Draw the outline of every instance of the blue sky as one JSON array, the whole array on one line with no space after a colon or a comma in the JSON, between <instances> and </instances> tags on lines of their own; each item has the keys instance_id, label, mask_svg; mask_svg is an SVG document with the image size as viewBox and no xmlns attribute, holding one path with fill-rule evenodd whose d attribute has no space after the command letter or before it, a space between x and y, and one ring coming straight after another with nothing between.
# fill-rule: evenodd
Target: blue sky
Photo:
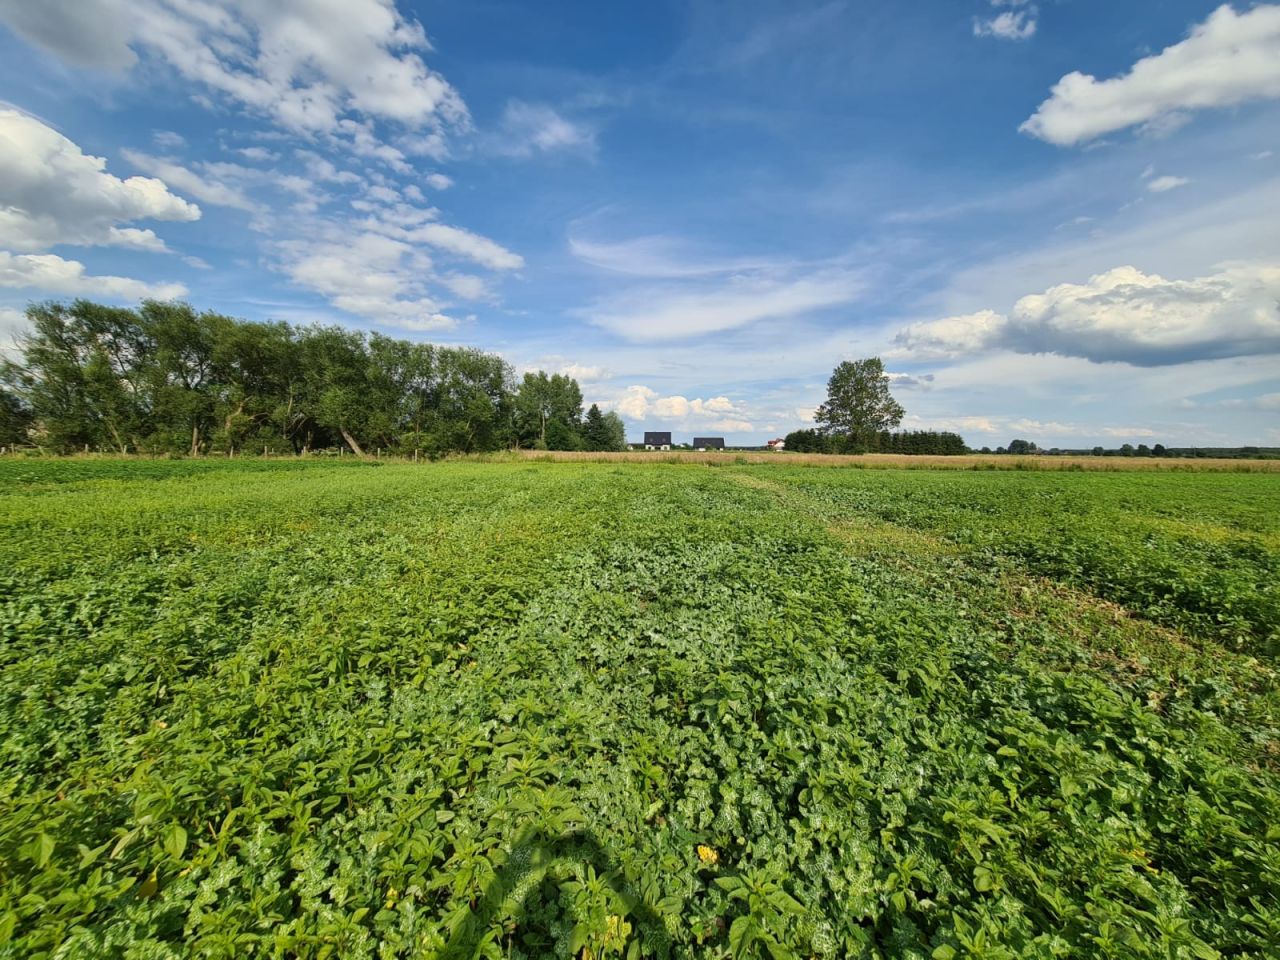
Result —
<instances>
[{"instance_id":1,"label":"blue sky","mask_svg":"<svg viewBox=\"0 0 1280 960\"><path fill-rule=\"evenodd\" d=\"M0 340L13 343L28 301L83 296L116 302L172 296L245 318L330 323L500 351L518 369L566 370L579 378L588 400L621 411L634 434L647 427L757 442L807 424L832 367L842 359L883 355L911 426L956 429L975 447L1026 437L1044 445L1280 443L1280 4L1074 0L948 0L936 2L539 2L367 0L0 0Z\"/></svg>"}]
</instances>

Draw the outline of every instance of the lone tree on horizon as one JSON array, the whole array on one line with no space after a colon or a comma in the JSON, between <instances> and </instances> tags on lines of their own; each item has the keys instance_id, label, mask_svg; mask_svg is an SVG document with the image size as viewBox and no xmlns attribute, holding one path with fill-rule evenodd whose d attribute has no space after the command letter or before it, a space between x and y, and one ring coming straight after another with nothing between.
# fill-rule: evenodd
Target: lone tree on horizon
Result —
<instances>
[{"instance_id":1,"label":"lone tree on horizon","mask_svg":"<svg viewBox=\"0 0 1280 960\"><path fill-rule=\"evenodd\" d=\"M828 382L828 398L816 411L815 419L824 433L849 436L859 436L891 430L899 425L905 413L904 409L890 394L888 376L879 357L853 361L844 361L836 367Z\"/></svg>"}]
</instances>

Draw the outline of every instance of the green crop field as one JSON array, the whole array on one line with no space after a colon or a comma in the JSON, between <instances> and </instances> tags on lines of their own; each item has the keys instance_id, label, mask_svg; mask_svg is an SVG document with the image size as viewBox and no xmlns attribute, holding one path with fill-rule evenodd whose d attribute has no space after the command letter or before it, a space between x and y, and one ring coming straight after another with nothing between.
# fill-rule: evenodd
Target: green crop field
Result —
<instances>
[{"instance_id":1,"label":"green crop field","mask_svg":"<svg viewBox=\"0 0 1280 960\"><path fill-rule=\"evenodd\" d=\"M1280 957L1280 474L903 471L732 464L615 463L366 464L355 462L5 460L0 463L0 957L580 957L1185 958Z\"/></svg>"}]
</instances>

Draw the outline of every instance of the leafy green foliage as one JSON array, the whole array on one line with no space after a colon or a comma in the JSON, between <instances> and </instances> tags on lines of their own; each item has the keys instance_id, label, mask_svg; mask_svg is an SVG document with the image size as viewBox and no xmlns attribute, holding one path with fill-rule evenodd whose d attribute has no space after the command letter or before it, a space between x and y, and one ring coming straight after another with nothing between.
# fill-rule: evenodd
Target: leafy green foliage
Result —
<instances>
[{"instance_id":1,"label":"leafy green foliage","mask_svg":"<svg viewBox=\"0 0 1280 960\"><path fill-rule=\"evenodd\" d=\"M1171 630L1024 570L1024 554L990 546L997 528L1014 544L1038 502L1045 531L1085 518L1081 543L1115 529L1174 529L1188 543L1254 542L1253 564L1274 562L1275 477L864 472L775 467L573 464L0 461L0 476L0 956L615 957L1207 958L1275 956L1280 939L1280 784L1275 751L1280 705L1275 670L1173 616ZM1132 557L1159 566L1172 539ZM1064 579L1086 589L1102 574L1079 572Z\"/></svg>"},{"instance_id":2,"label":"leafy green foliage","mask_svg":"<svg viewBox=\"0 0 1280 960\"><path fill-rule=\"evenodd\" d=\"M854 438L891 430L898 426L905 413L904 408L890 395L890 380L879 357L855 361L843 361L836 367L828 381L828 396L815 413L815 419L824 433L849 438Z\"/></svg>"},{"instance_id":3,"label":"leafy green foliage","mask_svg":"<svg viewBox=\"0 0 1280 960\"><path fill-rule=\"evenodd\" d=\"M334 327L293 327L280 323L252 323L209 312L199 313L185 304L144 301L135 311L81 301L32 305L27 312L32 328L18 359L0 361L0 445L35 442L59 452L94 450L123 453L300 452L344 446L361 455L383 450L432 458L451 453L493 452L522 441L556 449L579 449L583 444L582 395L571 377L529 372L517 392L511 367L500 357L477 350L416 343ZM599 425L598 441L612 443L621 421L614 417Z\"/></svg>"},{"instance_id":4,"label":"leafy green foliage","mask_svg":"<svg viewBox=\"0 0 1280 960\"><path fill-rule=\"evenodd\" d=\"M627 447L625 436L625 424L616 412L603 413L596 404L592 404L584 419L582 435L584 447L587 451L604 452L612 452L625 451Z\"/></svg>"},{"instance_id":5,"label":"leafy green foliage","mask_svg":"<svg viewBox=\"0 0 1280 960\"><path fill-rule=\"evenodd\" d=\"M791 471L784 477L836 511L867 513L899 525L935 533L970 550L978 563L1011 560L1035 573L1081 587L1127 607L1131 612L1200 636L1217 638L1233 649L1280 657L1280 492L1274 479L1235 474L1150 474L1058 473L1013 481L978 472L955 477L921 471L900 474L893 486L856 471L831 472L818 479L812 471Z\"/></svg>"},{"instance_id":6,"label":"leafy green foliage","mask_svg":"<svg viewBox=\"0 0 1280 960\"><path fill-rule=\"evenodd\" d=\"M577 382L567 375L559 374L549 375L543 371L526 372L513 398L517 427L521 441L545 449L576 449L580 441L583 397Z\"/></svg>"},{"instance_id":7,"label":"leafy green foliage","mask_svg":"<svg viewBox=\"0 0 1280 960\"><path fill-rule=\"evenodd\" d=\"M795 453L853 454L872 452L913 455L958 456L968 452L962 437L955 433L943 431L913 431L866 433L843 435L826 434L814 429L804 429L791 432L785 438L785 450Z\"/></svg>"},{"instance_id":8,"label":"leafy green foliage","mask_svg":"<svg viewBox=\"0 0 1280 960\"><path fill-rule=\"evenodd\" d=\"M34 421L30 411L16 395L0 388L0 446L6 446L27 443L28 433Z\"/></svg>"}]
</instances>

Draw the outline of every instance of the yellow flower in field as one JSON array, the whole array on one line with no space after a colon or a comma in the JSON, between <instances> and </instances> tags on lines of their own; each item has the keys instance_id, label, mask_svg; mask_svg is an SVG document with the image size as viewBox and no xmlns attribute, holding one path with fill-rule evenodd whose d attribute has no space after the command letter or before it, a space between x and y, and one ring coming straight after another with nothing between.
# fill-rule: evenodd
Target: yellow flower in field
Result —
<instances>
[{"instance_id":1,"label":"yellow flower in field","mask_svg":"<svg viewBox=\"0 0 1280 960\"><path fill-rule=\"evenodd\" d=\"M719 853L713 848L706 845L698 845L696 849L697 855L700 861L704 864L713 865L719 863Z\"/></svg>"},{"instance_id":2,"label":"yellow flower in field","mask_svg":"<svg viewBox=\"0 0 1280 960\"><path fill-rule=\"evenodd\" d=\"M606 941L612 943L623 943L633 927L619 915L612 914L607 917L605 937Z\"/></svg>"}]
</instances>

